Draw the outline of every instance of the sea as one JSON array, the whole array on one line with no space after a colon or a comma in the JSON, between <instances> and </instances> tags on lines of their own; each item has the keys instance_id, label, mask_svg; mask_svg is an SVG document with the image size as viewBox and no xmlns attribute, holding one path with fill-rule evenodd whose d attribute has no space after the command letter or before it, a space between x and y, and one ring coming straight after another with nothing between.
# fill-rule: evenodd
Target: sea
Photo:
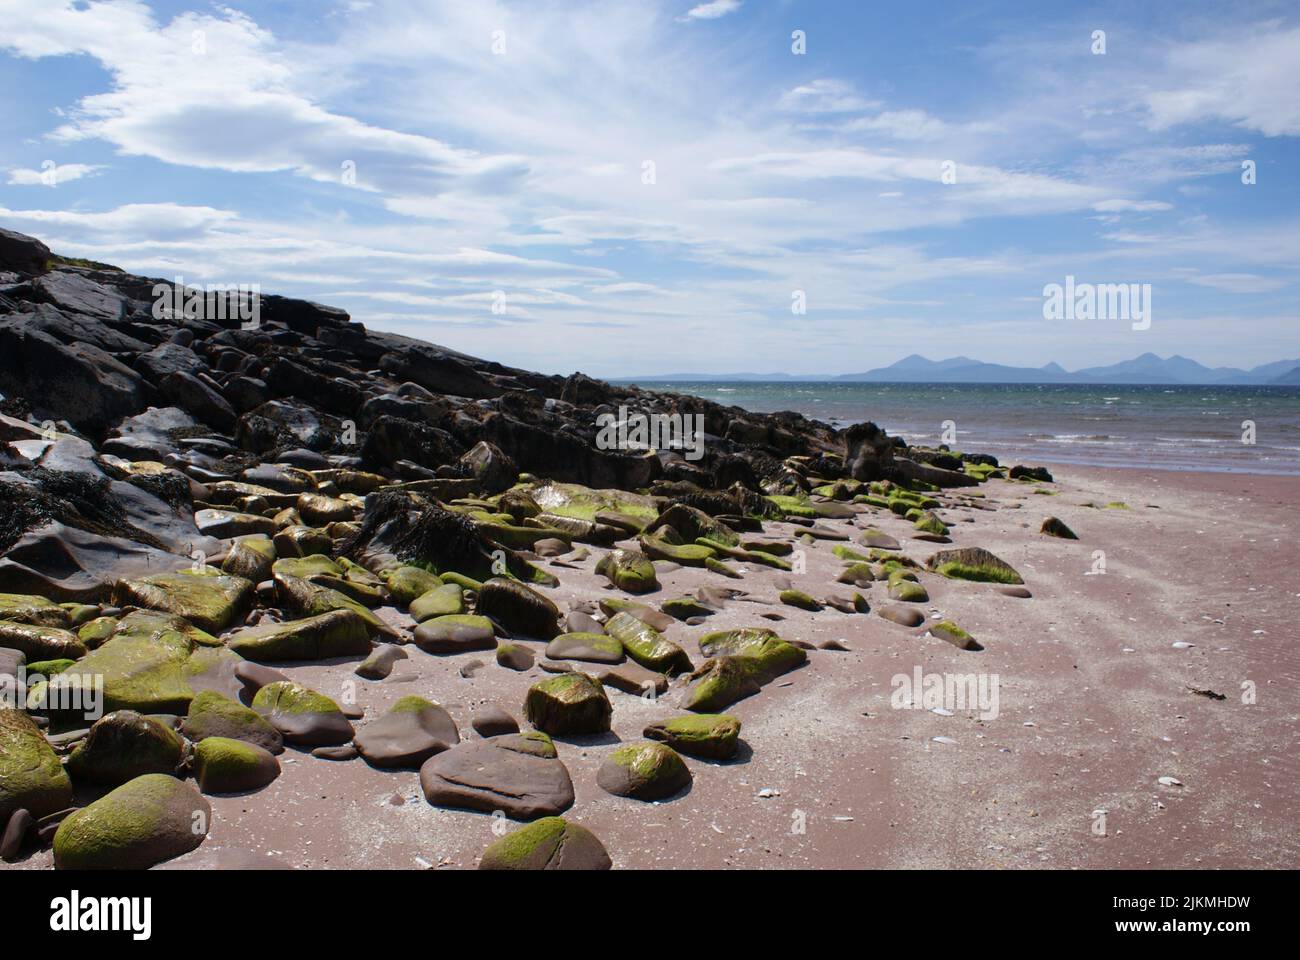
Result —
<instances>
[{"instance_id":1,"label":"sea","mask_svg":"<svg viewBox=\"0 0 1300 960\"><path fill-rule=\"evenodd\" d=\"M636 382L641 388L694 395L756 412L795 411L840 428L868 419L910 443L937 445L948 430L956 429L952 449L993 454L1004 462L1051 463L1176 470L1300 475L1300 387L1260 386L894 383L709 381L705 382Z\"/></svg>"}]
</instances>

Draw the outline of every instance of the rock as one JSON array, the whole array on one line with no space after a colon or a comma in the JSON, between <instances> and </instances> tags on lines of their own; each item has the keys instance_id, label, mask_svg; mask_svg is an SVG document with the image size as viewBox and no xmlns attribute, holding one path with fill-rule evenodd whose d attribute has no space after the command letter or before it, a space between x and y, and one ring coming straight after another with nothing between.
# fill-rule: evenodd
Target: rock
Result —
<instances>
[{"instance_id":1,"label":"rock","mask_svg":"<svg viewBox=\"0 0 1300 960\"><path fill-rule=\"evenodd\" d=\"M949 578L1010 584L1023 584L1023 579L1015 569L986 549L977 546L937 552L927 560L927 567Z\"/></svg>"},{"instance_id":2,"label":"rock","mask_svg":"<svg viewBox=\"0 0 1300 960\"><path fill-rule=\"evenodd\" d=\"M262 687L276 682L287 681L288 677L282 673L267 667L246 661L242 661L235 667L235 676L242 683L244 692L250 696Z\"/></svg>"},{"instance_id":3,"label":"rock","mask_svg":"<svg viewBox=\"0 0 1300 960\"><path fill-rule=\"evenodd\" d=\"M350 743L341 745L317 747L311 750L311 757L337 762L345 762L356 758L360 755L355 745Z\"/></svg>"},{"instance_id":4,"label":"rock","mask_svg":"<svg viewBox=\"0 0 1300 960\"><path fill-rule=\"evenodd\" d=\"M545 654L548 658L560 660L575 660L602 663L619 663L625 658L621 642L602 633L573 632L560 635L548 644Z\"/></svg>"},{"instance_id":5,"label":"rock","mask_svg":"<svg viewBox=\"0 0 1300 960\"><path fill-rule=\"evenodd\" d=\"M797 668L807 662L807 655L803 650L783 640L773 631L760 626L708 633L699 639L699 646L703 655L710 658L734 656L754 660L752 675L760 685L768 683L776 677Z\"/></svg>"},{"instance_id":6,"label":"rock","mask_svg":"<svg viewBox=\"0 0 1300 960\"><path fill-rule=\"evenodd\" d=\"M205 568L199 571L188 570L120 582L114 592L114 603L120 606L129 604L182 617L203 631L218 632L227 628L246 613L252 601L254 584L242 578L218 574Z\"/></svg>"},{"instance_id":7,"label":"rock","mask_svg":"<svg viewBox=\"0 0 1300 960\"><path fill-rule=\"evenodd\" d=\"M270 518L254 514L215 508L207 508L196 511L194 518L197 529L205 535L219 539L242 538L258 535L268 537L277 533L277 527L274 521Z\"/></svg>"},{"instance_id":8,"label":"rock","mask_svg":"<svg viewBox=\"0 0 1300 960\"><path fill-rule=\"evenodd\" d=\"M686 621L693 618L710 616L717 612L716 609L693 598L685 597L666 601L661 605L662 611L677 620Z\"/></svg>"},{"instance_id":9,"label":"rock","mask_svg":"<svg viewBox=\"0 0 1300 960\"><path fill-rule=\"evenodd\" d=\"M270 684L259 689L253 699L252 708L270 722L282 735L286 743L307 747L339 745L352 740L354 732L351 724L333 700L296 682L284 681Z\"/></svg>"},{"instance_id":10,"label":"rock","mask_svg":"<svg viewBox=\"0 0 1300 960\"><path fill-rule=\"evenodd\" d=\"M945 641L960 649L974 651L979 651L985 649L972 636L949 619L930 626L929 632L932 636Z\"/></svg>"},{"instance_id":11,"label":"rock","mask_svg":"<svg viewBox=\"0 0 1300 960\"><path fill-rule=\"evenodd\" d=\"M303 618L312 618L334 611L349 610L363 621L372 639L399 640L402 634L361 603L338 590L283 573L277 572L274 576L276 595L281 606Z\"/></svg>"},{"instance_id":12,"label":"rock","mask_svg":"<svg viewBox=\"0 0 1300 960\"><path fill-rule=\"evenodd\" d=\"M1040 533L1050 536L1066 539L1077 540L1077 535L1062 521L1055 517L1048 517L1042 523L1040 529Z\"/></svg>"},{"instance_id":13,"label":"rock","mask_svg":"<svg viewBox=\"0 0 1300 960\"><path fill-rule=\"evenodd\" d=\"M891 576L888 591L890 599L898 601L924 603L929 601L929 594L921 584L913 579Z\"/></svg>"},{"instance_id":14,"label":"rock","mask_svg":"<svg viewBox=\"0 0 1300 960\"><path fill-rule=\"evenodd\" d=\"M5 706L0 706L0 822L5 822L16 810L25 809L36 819L64 809L72 805L72 785L58 758L35 722L24 712Z\"/></svg>"},{"instance_id":15,"label":"rock","mask_svg":"<svg viewBox=\"0 0 1300 960\"><path fill-rule=\"evenodd\" d=\"M480 441L459 458L458 465L462 468L461 472L474 478L484 493L492 493L506 488L517 481L519 470L513 460L498 447L485 441Z\"/></svg>"},{"instance_id":16,"label":"rock","mask_svg":"<svg viewBox=\"0 0 1300 960\"><path fill-rule=\"evenodd\" d=\"M413 638L416 645L425 652L435 654L454 654L480 650L494 650L497 644L493 624L487 618L473 615L440 616L420 624L414 631Z\"/></svg>"},{"instance_id":17,"label":"rock","mask_svg":"<svg viewBox=\"0 0 1300 960\"><path fill-rule=\"evenodd\" d=\"M174 775L181 764L185 750L181 737L167 726L134 711L124 710L105 715L93 724L89 732L68 758L65 768L77 784L91 783L117 786L142 775L154 773Z\"/></svg>"},{"instance_id":18,"label":"rock","mask_svg":"<svg viewBox=\"0 0 1300 960\"><path fill-rule=\"evenodd\" d=\"M192 415L198 420L228 434L236 425L238 418L233 408L218 392L197 376L183 371L174 371L163 378L159 385L161 392L174 404Z\"/></svg>"},{"instance_id":19,"label":"rock","mask_svg":"<svg viewBox=\"0 0 1300 960\"><path fill-rule=\"evenodd\" d=\"M51 252L46 245L38 239L0 228L0 270L17 272L25 277L37 275L44 272L52 256Z\"/></svg>"},{"instance_id":20,"label":"rock","mask_svg":"<svg viewBox=\"0 0 1300 960\"><path fill-rule=\"evenodd\" d=\"M141 610L130 613L121 620L110 639L50 682L50 699L72 698L79 692L88 697L96 685L102 683L104 709L110 711L128 709L144 714L185 714L203 675L228 663L232 687L234 679L234 655L222 649L215 638L181 618L158 612Z\"/></svg>"},{"instance_id":21,"label":"rock","mask_svg":"<svg viewBox=\"0 0 1300 960\"><path fill-rule=\"evenodd\" d=\"M144 869L197 848L206 837L211 821L211 806L192 786L165 774L149 774L132 780L85 807L70 814L59 826L53 840L54 862L60 869Z\"/></svg>"},{"instance_id":22,"label":"rock","mask_svg":"<svg viewBox=\"0 0 1300 960\"><path fill-rule=\"evenodd\" d=\"M26 809L18 809L11 814L0 838L0 860L7 862L13 862L18 858L29 836L36 834L36 821Z\"/></svg>"},{"instance_id":23,"label":"rock","mask_svg":"<svg viewBox=\"0 0 1300 960\"><path fill-rule=\"evenodd\" d=\"M626 613L660 632L666 631L674 625L674 619L667 614L641 602L618 597L604 597L599 602L599 608L605 616L611 618L619 613Z\"/></svg>"},{"instance_id":24,"label":"rock","mask_svg":"<svg viewBox=\"0 0 1300 960\"><path fill-rule=\"evenodd\" d=\"M896 551L901 550L901 545L897 539L873 527L867 527L862 532L859 538L861 543L869 547L885 550Z\"/></svg>"},{"instance_id":25,"label":"rock","mask_svg":"<svg viewBox=\"0 0 1300 960\"><path fill-rule=\"evenodd\" d=\"M1033 467L1022 465L1016 465L1011 467L1008 474L1010 479L1015 480L1023 478L1045 482L1054 482L1051 473L1044 467Z\"/></svg>"},{"instance_id":26,"label":"rock","mask_svg":"<svg viewBox=\"0 0 1300 960\"><path fill-rule=\"evenodd\" d=\"M597 785L611 794L646 801L666 799L686 788L692 781L691 773L676 751L662 742L654 741L642 741L621 745L609 754L597 770Z\"/></svg>"},{"instance_id":27,"label":"rock","mask_svg":"<svg viewBox=\"0 0 1300 960\"><path fill-rule=\"evenodd\" d=\"M618 613L606 623L606 634L619 642L629 657L648 669L661 673L689 672L692 668L690 658L680 646L665 638L656 630L627 613Z\"/></svg>"},{"instance_id":28,"label":"rock","mask_svg":"<svg viewBox=\"0 0 1300 960\"><path fill-rule=\"evenodd\" d=\"M311 526L321 527L333 522L349 521L354 518L353 508L346 500L310 493L301 493L298 498L296 508L304 521Z\"/></svg>"},{"instance_id":29,"label":"rock","mask_svg":"<svg viewBox=\"0 0 1300 960\"><path fill-rule=\"evenodd\" d=\"M486 703L475 708L471 721L472 728L482 737L486 738L519 732L518 722L503 709L496 704Z\"/></svg>"},{"instance_id":30,"label":"rock","mask_svg":"<svg viewBox=\"0 0 1300 960\"><path fill-rule=\"evenodd\" d=\"M61 628L0 620L0 646L21 651L29 660L78 659L86 655L87 649L76 634Z\"/></svg>"},{"instance_id":31,"label":"rock","mask_svg":"<svg viewBox=\"0 0 1300 960\"><path fill-rule=\"evenodd\" d=\"M642 552L634 550L618 549L605 554L596 565L596 573L606 577L615 587L630 593L648 593L660 588L653 564Z\"/></svg>"},{"instance_id":32,"label":"rock","mask_svg":"<svg viewBox=\"0 0 1300 960\"><path fill-rule=\"evenodd\" d=\"M780 591L779 598L780 602L787 605L814 612L819 611L823 608L822 604L807 593L799 590L789 589Z\"/></svg>"},{"instance_id":33,"label":"rock","mask_svg":"<svg viewBox=\"0 0 1300 960\"><path fill-rule=\"evenodd\" d=\"M925 615L917 610L894 606L878 607L878 612L881 617L890 621L906 627L917 627L925 622Z\"/></svg>"},{"instance_id":34,"label":"rock","mask_svg":"<svg viewBox=\"0 0 1300 960\"><path fill-rule=\"evenodd\" d=\"M281 623L267 623L240 631L227 638L228 648L246 659L263 662L303 661L369 655L371 648L370 631L365 621L354 610L340 609L312 617Z\"/></svg>"},{"instance_id":35,"label":"rock","mask_svg":"<svg viewBox=\"0 0 1300 960\"><path fill-rule=\"evenodd\" d=\"M44 597L24 594L0 594L0 621L12 622L65 629L72 626L68 611Z\"/></svg>"},{"instance_id":36,"label":"rock","mask_svg":"<svg viewBox=\"0 0 1300 960\"><path fill-rule=\"evenodd\" d=\"M560 614L554 603L534 590L519 582L495 576L484 583L476 602L476 612L493 620L509 633L549 641L559 633L558 622Z\"/></svg>"},{"instance_id":37,"label":"rock","mask_svg":"<svg viewBox=\"0 0 1300 960\"><path fill-rule=\"evenodd\" d=\"M486 848L479 862L479 870L608 870L613 864L603 845L590 831L561 817L545 817L499 838Z\"/></svg>"},{"instance_id":38,"label":"rock","mask_svg":"<svg viewBox=\"0 0 1300 960\"><path fill-rule=\"evenodd\" d=\"M643 736L649 739L664 742L679 752L698 757L710 759L730 759L736 755L742 722L729 714L703 714L695 713L652 723L644 729Z\"/></svg>"},{"instance_id":39,"label":"rock","mask_svg":"<svg viewBox=\"0 0 1300 960\"><path fill-rule=\"evenodd\" d=\"M742 699L760 692L762 686L758 679L757 661L752 658L735 656L722 656L709 659L689 676L687 689L681 704L686 709L702 713L715 713Z\"/></svg>"},{"instance_id":40,"label":"rock","mask_svg":"<svg viewBox=\"0 0 1300 960\"><path fill-rule=\"evenodd\" d=\"M441 616L459 615L465 613L462 587L454 583L447 583L432 588L412 601L409 606L410 616L419 623Z\"/></svg>"},{"instance_id":41,"label":"rock","mask_svg":"<svg viewBox=\"0 0 1300 960\"><path fill-rule=\"evenodd\" d=\"M383 575L390 594L395 602L402 605L409 605L417 598L435 588L443 585L441 580L436 575L417 567L401 565L390 570Z\"/></svg>"},{"instance_id":42,"label":"rock","mask_svg":"<svg viewBox=\"0 0 1300 960\"><path fill-rule=\"evenodd\" d=\"M1032 598L1032 594L1028 589L1018 586L1005 586L998 589L999 593L1012 597L1024 599Z\"/></svg>"},{"instance_id":43,"label":"rock","mask_svg":"<svg viewBox=\"0 0 1300 960\"><path fill-rule=\"evenodd\" d=\"M355 675L372 680L382 680L388 677L397 661L408 659L408 654L401 647L394 644L381 643L377 645L368 658L354 670Z\"/></svg>"},{"instance_id":44,"label":"rock","mask_svg":"<svg viewBox=\"0 0 1300 960\"><path fill-rule=\"evenodd\" d=\"M550 735L578 735L603 733L610 729L612 707L600 681L589 675L578 672L569 672L537 682L527 692L524 707L525 716L534 727Z\"/></svg>"},{"instance_id":45,"label":"rock","mask_svg":"<svg viewBox=\"0 0 1300 960\"><path fill-rule=\"evenodd\" d=\"M272 754L283 753L283 738L279 731L258 712L214 691L203 691L193 698L180 730L189 740L198 743L210 737L242 740L257 746ZM274 683L285 679L277 674Z\"/></svg>"},{"instance_id":46,"label":"rock","mask_svg":"<svg viewBox=\"0 0 1300 960\"><path fill-rule=\"evenodd\" d=\"M373 766L383 768L409 767L417 768L430 757L459 744L460 738L455 723L443 707L417 696L407 696L398 700L384 716L362 727L353 740L363 758Z\"/></svg>"},{"instance_id":47,"label":"rock","mask_svg":"<svg viewBox=\"0 0 1300 960\"><path fill-rule=\"evenodd\" d=\"M280 766L275 756L261 747L247 741L214 736L206 738L197 744L194 753L195 776L203 793L215 794L238 793L260 789L274 781L280 775Z\"/></svg>"},{"instance_id":48,"label":"rock","mask_svg":"<svg viewBox=\"0 0 1300 960\"><path fill-rule=\"evenodd\" d=\"M636 696L649 697L657 697L668 691L668 679L664 674L650 670L633 661L626 661L617 665L604 667L594 671L594 675L602 684Z\"/></svg>"},{"instance_id":49,"label":"rock","mask_svg":"<svg viewBox=\"0 0 1300 960\"><path fill-rule=\"evenodd\" d=\"M558 758L553 745L544 734L507 734L483 740L464 742L427 760L420 770L421 787L428 802L435 805L493 813L499 810L506 816L516 820L530 820L561 813L572 805L574 800L573 786L566 768Z\"/></svg>"},{"instance_id":50,"label":"rock","mask_svg":"<svg viewBox=\"0 0 1300 960\"><path fill-rule=\"evenodd\" d=\"M535 663L534 656L530 650L518 644L507 642L499 642L496 651L496 660L499 665L510 669L522 672L531 669Z\"/></svg>"},{"instance_id":51,"label":"rock","mask_svg":"<svg viewBox=\"0 0 1300 960\"><path fill-rule=\"evenodd\" d=\"M221 567L223 573L244 579L256 584L270 578L276 557L275 547L270 537L265 534L256 534L238 538L233 542Z\"/></svg>"}]
</instances>

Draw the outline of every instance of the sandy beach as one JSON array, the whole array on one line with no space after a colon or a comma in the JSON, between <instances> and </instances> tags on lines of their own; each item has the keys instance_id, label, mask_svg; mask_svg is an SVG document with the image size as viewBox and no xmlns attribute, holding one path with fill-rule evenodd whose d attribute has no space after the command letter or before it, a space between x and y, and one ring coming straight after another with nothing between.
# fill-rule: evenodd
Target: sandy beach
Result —
<instances>
[{"instance_id":1,"label":"sandy beach","mask_svg":"<svg viewBox=\"0 0 1300 960\"><path fill-rule=\"evenodd\" d=\"M1296 656L1292 628L1300 583L1295 574L1300 478L1059 467L1050 486L992 480L981 487L992 510L943 509L955 546L985 546L1021 571L1033 598L1007 597L995 585L955 581L922 571L928 618L956 620L986 648L973 653L880 618L885 583L866 591L873 613L805 612L776 602L786 581L818 598L854 591L833 581L841 566L828 540L806 546L806 574L751 567L735 582L692 567L660 572L661 592L640 598L656 604L710 583L748 591L697 627L678 622L666 632L699 662L698 637L707 631L757 625L814 645L838 638L849 650L810 650L809 663L727 710L743 721L741 755L726 764L686 758L695 780L686 793L652 805L607 794L595 783L597 767L618 742L638 739L645 724L677 714L680 681L656 701L609 690L614 709L610 736L555 739L577 793L567 817L597 832L617 868L1294 868L1297 864ZM433 807L423 799L415 770L383 771L359 761L335 763L289 748L278 781L252 795L212 798L214 824L204 845L168 867L473 868L484 847L515 825L488 815ZM532 644L540 664L522 674L497 665L489 653L439 657L414 648L384 682L354 677L355 660L276 667L327 694L350 689L370 719L401 697L415 693L445 705L467 739L472 707L492 700L519 719L525 690L541 677L542 644ZM998 716L982 718L979 708L943 713L891 706L892 677L922 672L997 675ZM578 565L550 567L562 585L546 592L563 610L612 591L593 569L599 550ZM922 563L937 547L911 538L911 523L865 507L855 519L820 521L831 530L874 525L902 541L905 554ZM1037 528L1051 514L1078 533L1078 542L1046 537ZM48 849L10 868L50 867ZM768 533L795 538L803 528L774 522ZM407 615L385 607L390 622L410 627ZM1096 573L1095 551L1104 551L1104 573Z\"/></svg>"}]
</instances>

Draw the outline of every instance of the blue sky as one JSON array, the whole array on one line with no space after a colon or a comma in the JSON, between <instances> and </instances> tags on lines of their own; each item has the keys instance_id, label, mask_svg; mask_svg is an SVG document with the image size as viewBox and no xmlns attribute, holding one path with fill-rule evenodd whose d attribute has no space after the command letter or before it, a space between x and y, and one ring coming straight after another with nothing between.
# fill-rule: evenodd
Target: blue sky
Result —
<instances>
[{"instance_id":1,"label":"blue sky","mask_svg":"<svg viewBox=\"0 0 1300 960\"><path fill-rule=\"evenodd\" d=\"M912 352L1075 369L1152 351L1242 367L1300 354L1297 272L1300 264L1300 8L1294 3L1145 4L757 2L326 2L230 4L1 0L0 225L40 236L55 250L191 283L244 283L341 306L366 323L535 370L610 376L678 371L836 373L880 367ZM1071 276L1088 283L1151 283L1153 324L1142 332L1121 320L1044 320L1043 287ZM1242 162L1254 162L1257 183L1242 184ZM794 291L804 291L807 313L791 313ZM1105 31L1105 55L1092 53L1096 30ZM793 52L793 31L803 31L806 53Z\"/></svg>"}]
</instances>

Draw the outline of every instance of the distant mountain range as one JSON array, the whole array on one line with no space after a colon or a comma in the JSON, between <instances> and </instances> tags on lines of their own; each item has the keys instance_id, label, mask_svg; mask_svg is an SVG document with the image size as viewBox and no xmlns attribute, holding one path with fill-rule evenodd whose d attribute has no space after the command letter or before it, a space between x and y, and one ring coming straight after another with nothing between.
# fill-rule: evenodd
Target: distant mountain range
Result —
<instances>
[{"instance_id":1,"label":"distant mountain range","mask_svg":"<svg viewBox=\"0 0 1300 960\"><path fill-rule=\"evenodd\" d=\"M1209 367L1179 355L1162 358L1153 353L1146 353L1133 359L1110 365L1068 371L1055 362L1039 367L1021 367L982 362L966 357L954 357L936 362L915 353L888 366L857 373L815 376L797 376L784 373L741 373L722 375L684 373L616 379L621 382L710 382L733 381L769 382L776 381L960 383L1022 383L1262 385L1300 385L1300 359L1274 361L1246 370L1230 367Z\"/></svg>"}]
</instances>

